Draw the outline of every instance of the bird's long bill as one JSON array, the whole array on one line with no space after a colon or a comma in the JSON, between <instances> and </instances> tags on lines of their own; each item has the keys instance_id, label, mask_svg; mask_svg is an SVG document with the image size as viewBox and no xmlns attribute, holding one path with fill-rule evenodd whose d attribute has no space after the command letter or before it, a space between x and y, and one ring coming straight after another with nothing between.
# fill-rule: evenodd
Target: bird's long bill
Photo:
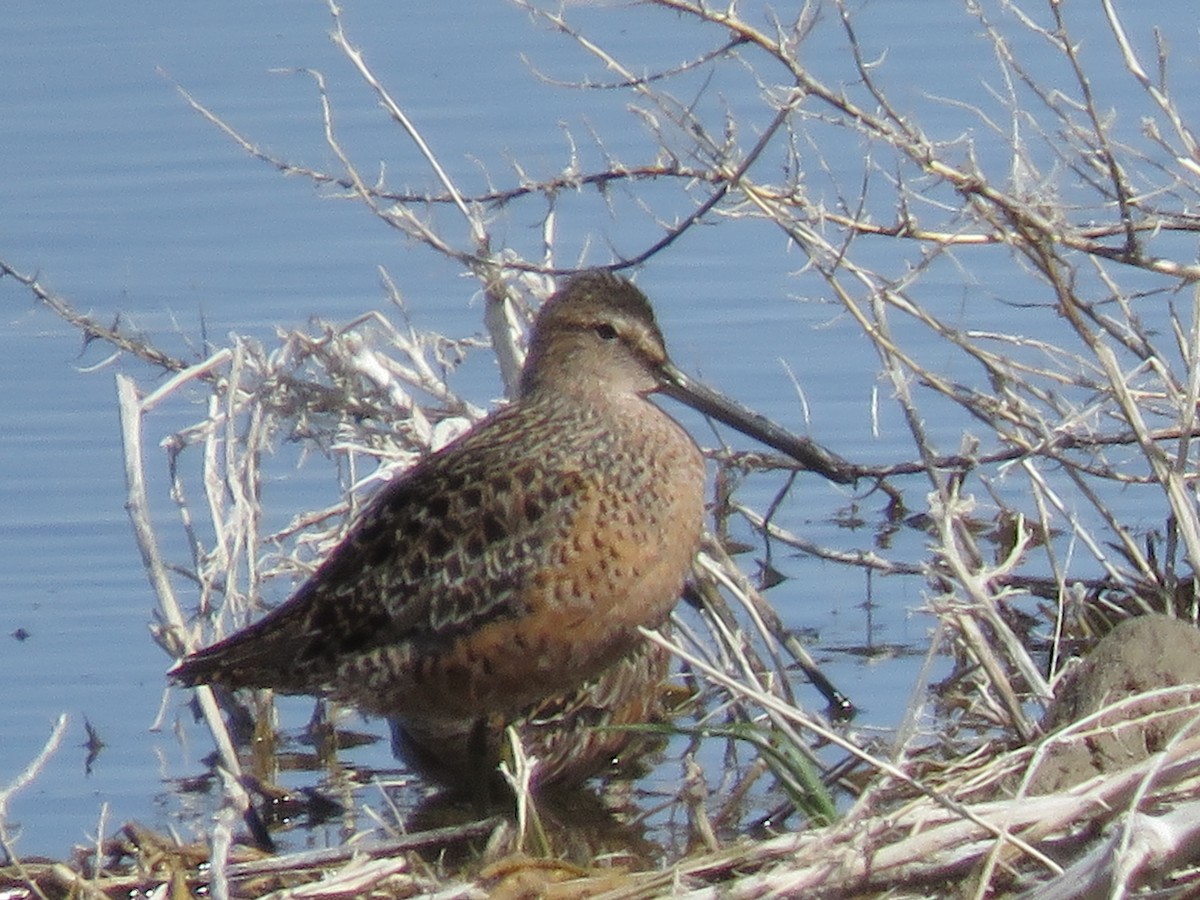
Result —
<instances>
[{"instance_id":1,"label":"bird's long bill","mask_svg":"<svg viewBox=\"0 0 1200 900\"><path fill-rule=\"evenodd\" d=\"M661 391L666 395L763 443L795 459L806 467L840 483L851 483L855 477L850 464L807 439L792 434L765 417L748 409L735 401L692 379L669 362L662 365Z\"/></svg>"}]
</instances>

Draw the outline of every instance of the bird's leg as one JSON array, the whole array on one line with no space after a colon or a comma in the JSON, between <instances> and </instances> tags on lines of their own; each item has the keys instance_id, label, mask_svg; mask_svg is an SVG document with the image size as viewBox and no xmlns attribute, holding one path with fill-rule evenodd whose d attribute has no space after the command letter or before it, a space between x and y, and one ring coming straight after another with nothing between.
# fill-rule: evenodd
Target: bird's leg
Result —
<instances>
[{"instance_id":1,"label":"bird's leg","mask_svg":"<svg viewBox=\"0 0 1200 900\"><path fill-rule=\"evenodd\" d=\"M488 742L488 718L482 715L473 724L467 745L468 761L468 788L472 799L481 818L489 814L492 799L491 794L494 773L491 769Z\"/></svg>"}]
</instances>

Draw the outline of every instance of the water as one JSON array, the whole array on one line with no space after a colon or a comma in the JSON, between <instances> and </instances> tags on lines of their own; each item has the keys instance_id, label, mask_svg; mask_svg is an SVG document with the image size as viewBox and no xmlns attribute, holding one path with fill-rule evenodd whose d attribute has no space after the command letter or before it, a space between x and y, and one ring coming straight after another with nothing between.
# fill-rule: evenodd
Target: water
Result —
<instances>
[{"instance_id":1,"label":"water","mask_svg":"<svg viewBox=\"0 0 1200 900\"><path fill-rule=\"evenodd\" d=\"M481 305L454 265L400 238L357 206L252 159L185 104L173 85L185 87L271 155L334 172L338 162L323 139L314 82L295 68L321 69L329 82L339 136L371 180L381 159L391 186L424 190L435 186L426 166L330 43L328 10L317 2L215 3L178 7L133 0L63 12L43 3L9 0L0 78L0 256L105 323L119 317L171 351L192 359L233 330L271 341L276 327L300 328L313 316L338 322L386 305L376 267L386 266L403 291L416 325L458 336L482 332ZM157 376L135 363L103 364L107 354L32 302L27 290L0 280L0 633L0 786L10 781L38 752L60 712L71 717L65 744L9 809L19 854L60 856L100 828L136 819L162 827L180 810L171 779L202 771L203 734L182 745L170 729L187 697L168 695L164 731L154 732L170 662L146 635L153 602L127 522L113 374L124 370L151 387ZM875 355L854 324L795 271L804 263L776 231L764 226L698 229L647 267L638 281L655 302L676 362L733 396L857 461L911 457L900 416L887 405L877 430L868 411L879 382ZM377 2L353 4L345 14L350 33L465 191L511 182L513 160L537 176L561 170L575 140L585 170L600 161L588 128L609 136L608 152L633 160L649 159L647 135L630 123L623 91L567 91L538 79L521 56L549 78L614 82L618 77L515 6L457 1L425 9ZM874 642L919 648L929 623L917 614L923 586L910 580L876 581L874 619L864 616L865 579L826 564L784 557L776 563L795 576L772 594L790 622L817 630L831 674L876 723L892 724L907 701L919 660L902 658L876 664L840 650ZM888 83L934 133L952 138L964 121L928 92L932 71L955 71L965 84L990 71L972 26L955 4L868 3L860 15L864 40L889 48ZM608 262L610 246L629 254L658 228L625 197L586 190L560 197L561 262ZM710 35L656 10L602 5L571 7L571 16L624 58L650 66L660 59L665 34L681 59L709 47ZM783 523L818 542L868 544L830 521L851 495L804 478L781 514ZM313 460L272 483L269 513L283 520L327 497L332 483L325 461ZM948 265L924 284L930 304L956 304L994 296L1000 282L964 287L960 271ZM497 237L536 255L544 207L529 203L496 220ZM502 393L494 369L482 356L453 378L456 389L481 407ZM757 88L736 68L703 95L705 103L750 111ZM840 43L812 39L806 49L809 66L854 79ZM741 497L761 508L783 481L769 475L750 482ZM963 424L950 415L928 423L953 451ZM646 186L664 219L688 211L666 191ZM88 771L84 721L93 724L105 746ZM831 160L852 181L863 157L831 150ZM1186 3L1162 3L1162 20L1192 21ZM153 419L149 466L162 474L154 443L170 426ZM969 320L980 328L1010 312L973 309ZM802 387L812 415L806 423L788 369ZM436 220L459 238L453 212L440 210ZM681 415L706 440L703 423ZM819 28L838 29L830 13ZM971 258L976 275L990 264Z\"/></svg>"}]
</instances>

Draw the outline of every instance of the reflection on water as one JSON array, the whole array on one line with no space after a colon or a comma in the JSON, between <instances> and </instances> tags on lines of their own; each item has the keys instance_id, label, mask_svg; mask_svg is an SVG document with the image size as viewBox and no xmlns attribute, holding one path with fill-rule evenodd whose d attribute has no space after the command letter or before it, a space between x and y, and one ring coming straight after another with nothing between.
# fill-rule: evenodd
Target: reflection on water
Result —
<instances>
[{"instance_id":1,"label":"reflection on water","mask_svg":"<svg viewBox=\"0 0 1200 900\"><path fill-rule=\"evenodd\" d=\"M242 781L252 800L252 814L237 829L245 843L295 853L316 840L330 847L371 835L377 840L429 832L420 851L449 871L477 863L485 844L492 859L523 841L548 841L552 853L584 866L601 857L652 868L686 848L690 831L686 810L677 809L680 790L678 748L668 751L666 736L653 736L642 745L642 755L624 761L619 773L581 785L540 791L532 811L540 824L532 825L533 838L519 835L512 795L496 787L482 809L479 798L436 787L400 766L378 768L357 762L380 738L356 729L330 726L326 703L315 701L311 721L300 732L276 734L254 725L238 740L246 773ZM197 826L208 820L221 801L224 788L215 771L174 784ZM483 818L491 823L485 828L475 827ZM247 711L241 722L249 724L252 718ZM337 715L353 724L355 716ZM205 762L216 765L215 753Z\"/></svg>"}]
</instances>

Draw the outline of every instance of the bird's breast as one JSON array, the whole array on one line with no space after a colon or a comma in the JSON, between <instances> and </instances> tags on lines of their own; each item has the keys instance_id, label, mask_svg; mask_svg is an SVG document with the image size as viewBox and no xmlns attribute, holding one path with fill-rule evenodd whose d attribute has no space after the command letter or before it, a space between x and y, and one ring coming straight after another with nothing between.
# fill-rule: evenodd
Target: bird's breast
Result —
<instances>
[{"instance_id":1,"label":"bird's breast","mask_svg":"<svg viewBox=\"0 0 1200 900\"><path fill-rule=\"evenodd\" d=\"M481 544L480 557L466 566L470 576L454 584L446 580L444 560L433 606L438 630L389 679L378 699L383 712L419 718L466 718L485 712L514 710L570 689L597 675L640 645L639 627L658 627L676 603L698 546L703 525L704 463L696 444L676 422L644 399L579 409L568 414L536 415L537 409L526 411L521 449L496 466L478 515L491 522L482 535L467 521L455 541L460 547Z\"/></svg>"}]
</instances>

